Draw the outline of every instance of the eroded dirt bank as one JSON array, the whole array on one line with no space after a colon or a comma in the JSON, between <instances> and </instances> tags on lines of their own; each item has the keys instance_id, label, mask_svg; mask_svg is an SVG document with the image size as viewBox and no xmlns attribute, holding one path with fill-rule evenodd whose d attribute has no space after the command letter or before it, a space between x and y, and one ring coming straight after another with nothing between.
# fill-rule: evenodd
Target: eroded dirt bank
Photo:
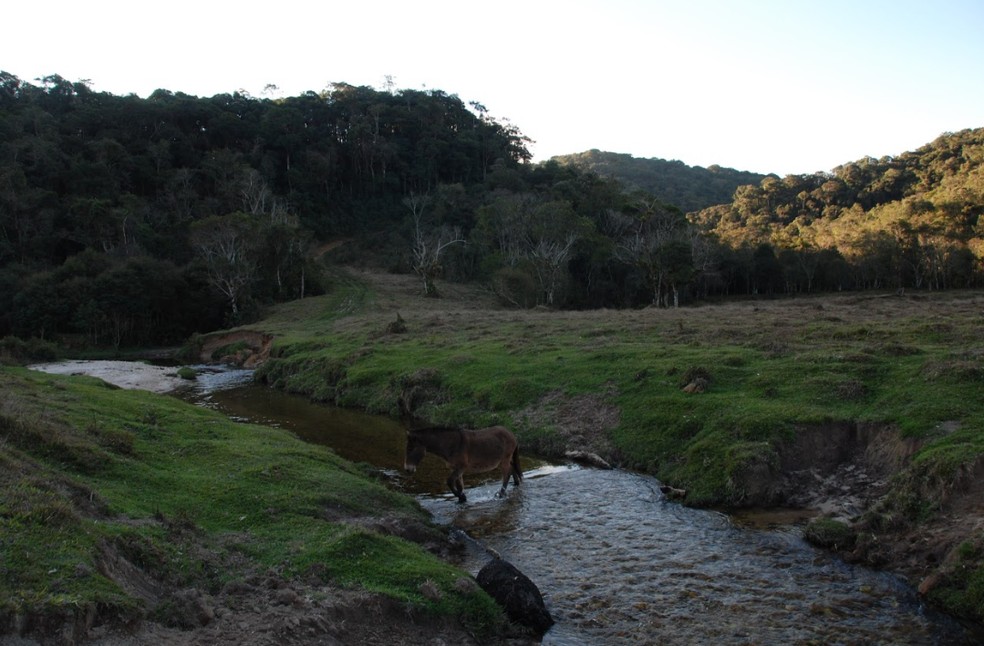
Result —
<instances>
[{"instance_id":1,"label":"eroded dirt bank","mask_svg":"<svg viewBox=\"0 0 984 646\"><path fill-rule=\"evenodd\" d=\"M846 560L898 572L929 597L947 585L964 586L954 579L962 575L961 551L978 551L984 541L984 461L948 477L921 473L911 459L923 447L918 440L902 437L895 428L879 424L839 423L798 429L793 439L777 447L778 465L750 473L745 485L752 494L749 502L815 510L819 517L839 522L846 531L836 539L819 543L840 553Z\"/></svg>"},{"instance_id":2,"label":"eroded dirt bank","mask_svg":"<svg viewBox=\"0 0 984 646\"><path fill-rule=\"evenodd\" d=\"M236 330L229 332L223 332L210 334L199 337L196 341L197 347L196 353L199 360L203 363L222 363L240 366L247 368L253 368L264 362L269 356L274 336L267 334L249 330Z\"/></svg>"},{"instance_id":3,"label":"eroded dirt bank","mask_svg":"<svg viewBox=\"0 0 984 646\"><path fill-rule=\"evenodd\" d=\"M959 579L966 567L960 552L984 550L984 460L948 480L914 472L911 459L922 446L919 441L902 437L896 428L882 424L843 422L797 428L791 439L775 447L774 455L749 464L730 485L742 494L742 507L800 509L818 518L834 520L844 527L846 540L817 545L837 552L847 561L899 573L929 599L949 585L959 588L967 584ZM551 443L538 448L557 457L576 455L595 456L616 466L625 460L611 441L609 433L619 424L620 414L611 392L593 396L570 397L553 392L519 414L518 423L548 427L557 432ZM917 502L924 507L923 518L916 522L905 505ZM667 486L666 494L683 498L687 492Z\"/></svg>"}]
</instances>

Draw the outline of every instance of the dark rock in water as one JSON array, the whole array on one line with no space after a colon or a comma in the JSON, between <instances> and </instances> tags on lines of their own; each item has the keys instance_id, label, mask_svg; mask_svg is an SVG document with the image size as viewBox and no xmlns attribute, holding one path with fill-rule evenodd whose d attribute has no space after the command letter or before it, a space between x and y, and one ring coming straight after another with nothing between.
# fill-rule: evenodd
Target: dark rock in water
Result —
<instances>
[{"instance_id":1,"label":"dark rock in water","mask_svg":"<svg viewBox=\"0 0 984 646\"><path fill-rule=\"evenodd\" d=\"M687 492L686 490L677 488L667 485L660 485L659 488L662 493L669 499L674 500L682 500L686 498Z\"/></svg>"},{"instance_id":2,"label":"dark rock in water","mask_svg":"<svg viewBox=\"0 0 984 646\"><path fill-rule=\"evenodd\" d=\"M499 558L494 558L481 569L476 578L479 585L498 603L504 608L509 618L514 622L532 629L540 637L555 623L545 606L541 593L537 587L530 579L511 564Z\"/></svg>"},{"instance_id":3,"label":"dark rock in water","mask_svg":"<svg viewBox=\"0 0 984 646\"><path fill-rule=\"evenodd\" d=\"M571 450L564 453L565 457L577 463L595 467L602 469L612 469L611 465L596 453L579 450Z\"/></svg>"}]
</instances>

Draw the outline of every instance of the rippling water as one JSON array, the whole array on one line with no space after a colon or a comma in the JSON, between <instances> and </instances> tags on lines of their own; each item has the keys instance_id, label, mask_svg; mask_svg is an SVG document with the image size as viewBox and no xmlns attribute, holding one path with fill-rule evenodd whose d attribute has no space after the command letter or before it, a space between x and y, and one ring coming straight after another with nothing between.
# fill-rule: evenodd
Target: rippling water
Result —
<instances>
[{"instance_id":1,"label":"rippling water","mask_svg":"<svg viewBox=\"0 0 984 646\"><path fill-rule=\"evenodd\" d=\"M462 507L443 497L426 496L422 501L438 520L459 528L519 567L540 587L558 624L544 637L544 644L690 644L715 642L729 644L931 644L976 643L953 622L925 610L912 589L893 576L847 565L807 545L796 531L752 530L736 526L723 514L687 508L665 500L654 479L626 472L571 468L549 468L530 473L521 488L502 501L495 498L494 484L472 493L473 503ZM480 547L473 545L463 566L475 572L489 559Z\"/></svg>"},{"instance_id":2,"label":"rippling water","mask_svg":"<svg viewBox=\"0 0 984 646\"><path fill-rule=\"evenodd\" d=\"M463 566L474 574L489 560L485 547L493 549L528 575L539 586L557 623L544 638L545 645L615 644L979 644L954 621L926 609L911 588L891 575L847 565L804 543L795 525L783 530L742 528L724 514L687 508L664 499L654 478L618 470L606 471L523 461L527 472L523 485L503 499L494 498L499 484L472 479L468 503L460 506L443 489L447 471L440 461L428 456L412 479L402 474L404 428L391 419L317 406L297 397L254 386L214 390L202 386L192 398L233 417L287 428L305 439L331 446L346 458L375 464L391 477L395 485L413 491L437 520L470 536Z\"/></svg>"}]
</instances>

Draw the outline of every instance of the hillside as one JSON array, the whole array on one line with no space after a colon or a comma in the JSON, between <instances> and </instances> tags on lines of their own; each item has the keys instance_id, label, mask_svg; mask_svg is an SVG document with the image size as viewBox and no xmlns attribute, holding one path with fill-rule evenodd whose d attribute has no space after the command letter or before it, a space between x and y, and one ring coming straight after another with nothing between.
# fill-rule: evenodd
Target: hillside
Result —
<instances>
[{"instance_id":1,"label":"hillside","mask_svg":"<svg viewBox=\"0 0 984 646\"><path fill-rule=\"evenodd\" d=\"M850 289L919 288L940 289L981 285L984 250L984 128L948 133L919 149L894 157L866 158L837 167L830 173L765 178L757 185L742 186L728 203L707 208L689 217L699 230L734 250L732 263L740 263L740 255L758 255L758 268L753 258L752 274L740 278L759 291L804 291ZM770 271L780 274L772 279L758 274Z\"/></svg>"},{"instance_id":2,"label":"hillside","mask_svg":"<svg viewBox=\"0 0 984 646\"><path fill-rule=\"evenodd\" d=\"M521 131L491 119L485 110L440 90L383 92L336 82L323 91L275 101L236 94L201 98L160 90L146 99L112 96L52 75L36 86L0 72L0 337L51 340L78 348L172 345L194 334L255 320L272 304L324 293L331 285L320 250L341 244L330 261L416 275L427 292L440 280L481 285L511 307L571 310L679 306L734 296L768 296L851 290L939 289L984 286L984 245L979 217L984 207L981 130L952 133L899 158L865 159L822 174L781 178L594 151L533 165Z\"/></svg>"},{"instance_id":3,"label":"hillside","mask_svg":"<svg viewBox=\"0 0 984 646\"><path fill-rule=\"evenodd\" d=\"M731 202L738 186L760 183L767 176L713 165L707 168L689 166L680 161L654 158L637 158L627 154L600 151L593 149L585 152L551 158L556 162L616 179L631 190L643 191L686 212L695 211L711 206Z\"/></svg>"}]
</instances>

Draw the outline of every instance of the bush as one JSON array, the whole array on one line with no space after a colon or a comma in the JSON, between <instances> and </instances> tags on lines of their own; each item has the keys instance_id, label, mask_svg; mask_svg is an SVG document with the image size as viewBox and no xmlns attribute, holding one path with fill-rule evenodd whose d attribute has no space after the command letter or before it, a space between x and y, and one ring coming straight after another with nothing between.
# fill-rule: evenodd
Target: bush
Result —
<instances>
[{"instance_id":1,"label":"bush","mask_svg":"<svg viewBox=\"0 0 984 646\"><path fill-rule=\"evenodd\" d=\"M503 304L524 308L531 308L537 305L539 291L533 277L520 269L507 267L497 270L492 279L492 289Z\"/></svg>"},{"instance_id":2,"label":"bush","mask_svg":"<svg viewBox=\"0 0 984 646\"><path fill-rule=\"evenodd\" d=\"M26 341L15 336L7 336L0 340L0 364L11 365L21 365L33 362L43 362L54 361L58 359L58 353L55 344L37 338L33 338Z\"/></svg>"}]
</instances>

